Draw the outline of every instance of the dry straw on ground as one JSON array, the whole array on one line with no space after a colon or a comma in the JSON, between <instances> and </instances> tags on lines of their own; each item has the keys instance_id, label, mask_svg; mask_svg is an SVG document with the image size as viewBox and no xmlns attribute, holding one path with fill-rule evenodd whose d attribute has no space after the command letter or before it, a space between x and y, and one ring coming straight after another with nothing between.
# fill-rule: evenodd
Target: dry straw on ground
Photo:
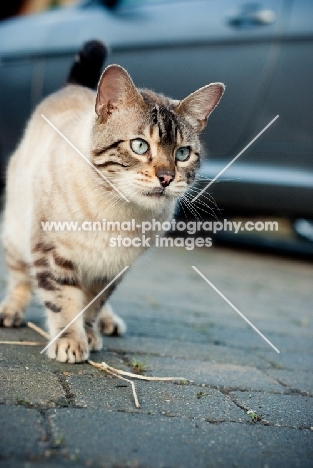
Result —
<instances>
[{"instance_id":1,"label":"dry straw on ground","mask_svg":"<svg viewBox=\"0 0 313 468\"><path fill-rule=\"evenodd\" d=\"M118 369L112 367L104 362L100 363L93 362L95 361L88 360L87 362L94 367L100 370L105 372L110 375L127 382L131 385L135 404L136 408L140 408L140 406L137 395L135 385L133 381L129 379L124 377L125 376L141 380L150 381L186 381L186 379L182 377L150 377L132 373ZM42 346L46 343L39 342L23 341L0 341L0 344L20 345L33 346ZM32 322L27 322L27 326L35 331L42 336L48 340L50 339L49 334Z\"/></svg>"}]
</instances>

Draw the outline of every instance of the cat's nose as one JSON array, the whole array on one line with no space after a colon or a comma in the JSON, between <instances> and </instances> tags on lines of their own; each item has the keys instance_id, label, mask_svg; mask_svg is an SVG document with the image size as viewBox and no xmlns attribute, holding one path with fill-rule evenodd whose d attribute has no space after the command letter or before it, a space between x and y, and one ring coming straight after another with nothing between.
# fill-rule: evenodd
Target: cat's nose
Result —
<instances>
[{"instance_id":1,"label":"cat's nose","mask_svg":"<svg viewBox=\"0 0 313 468\"><path fill-rule=\"evenodd\" d=\"M167 170L159 170L156 175L157 175L158 178L162 187L166 187L171 183L175 176L175 174L173 171Z\"/></svg>"}]
</instances>

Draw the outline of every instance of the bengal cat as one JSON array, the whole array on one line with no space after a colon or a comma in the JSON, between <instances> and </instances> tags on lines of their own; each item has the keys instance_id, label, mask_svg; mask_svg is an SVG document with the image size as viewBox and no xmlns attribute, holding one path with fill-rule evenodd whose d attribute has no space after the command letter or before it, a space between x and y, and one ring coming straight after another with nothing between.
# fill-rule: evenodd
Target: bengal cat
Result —
<instances>
[{"instance_id":1,"label":"bengal cat","mask_svg":"<svg viewBox=\"0 0 313 468\"><path fill-rule=\"evenodd\" d=\"M9 271L8 292L0 307L0 325L6 327L21 326L24 310L31 296L32 286L36 286L46 310L50 335L52 340L127 265L131 264L147 247L110 247L110 237L118 234L111 231L44 231L41 223L50 220L61 221L108 220L122 222L136 218L136 225L154 219L162 222L172 219L176 200L183 195L193 183L200 163L201 146L199 135L206 125L208 117L218 103L224 91L224 84L213 83L197 90L180 102L148 90L137 89L125 69L117 65L109 65L102 73L96 93L83 84L93 58L84 62L82 52L71 72L70 83L41 102L30 119L21 142L10 160L7 175L3 235L6 263ZM126 327L122 319L115 315L107 302L121 276L57 339L48 347L48 356L62 362L77 363L88 359L90 351L100 350L102 346L102 334L123 333ZM47 119L89 160L89 164L49 125L42 115ZM134 231L118 233L123 236L138 237L141 233L139 228ZM89 54L94 48L89 44Z\"/></svg>"}]
</instances>

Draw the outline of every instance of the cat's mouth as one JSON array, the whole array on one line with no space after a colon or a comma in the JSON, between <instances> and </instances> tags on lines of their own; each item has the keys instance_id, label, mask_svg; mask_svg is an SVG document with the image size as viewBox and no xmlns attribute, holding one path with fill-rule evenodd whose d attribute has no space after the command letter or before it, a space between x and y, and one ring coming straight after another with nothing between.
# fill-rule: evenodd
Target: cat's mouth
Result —
<instances>
[{"instance_id":1,"label":"cat's mouth","mask_svg":"<svg viewBox=\"0 0 313 468\"><path fill-rule=\"evenodd\" d=\"M153 197L157 198L161 197L165 195L165 188L161 187L156 187L144 193L144 195L151 197Z\"/></svg>"}]
</instances>

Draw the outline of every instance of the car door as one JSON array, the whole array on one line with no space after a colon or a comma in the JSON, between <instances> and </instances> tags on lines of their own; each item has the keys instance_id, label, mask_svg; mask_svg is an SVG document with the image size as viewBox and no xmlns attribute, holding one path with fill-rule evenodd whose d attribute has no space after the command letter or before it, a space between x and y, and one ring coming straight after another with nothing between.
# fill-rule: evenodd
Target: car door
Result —
<instances>
[{"instance_id":1,"label":"car door","mask_svg":"<svg viewBox=\"0 0 313 468\"><path fill-rule=\"evenodd\" d=\"M258 98L254 105L256 108L248 129L250 135L267 124L275 114L279 114L279 118L273 129L267 132L250 148L249 159L255 168L255 183L263 185L263 194L259 194L263 204L267 203L269 209L290 215L308 217L313 217L312 197L313 189L313 124L312 120L313 94L312 80L313 72L313 3L309 0L294 0L286 3L286 26L275 46L275 58L268 73L264 78ZM267 185L266 194L264 189Z\"/></svg>"}]
</instances>

